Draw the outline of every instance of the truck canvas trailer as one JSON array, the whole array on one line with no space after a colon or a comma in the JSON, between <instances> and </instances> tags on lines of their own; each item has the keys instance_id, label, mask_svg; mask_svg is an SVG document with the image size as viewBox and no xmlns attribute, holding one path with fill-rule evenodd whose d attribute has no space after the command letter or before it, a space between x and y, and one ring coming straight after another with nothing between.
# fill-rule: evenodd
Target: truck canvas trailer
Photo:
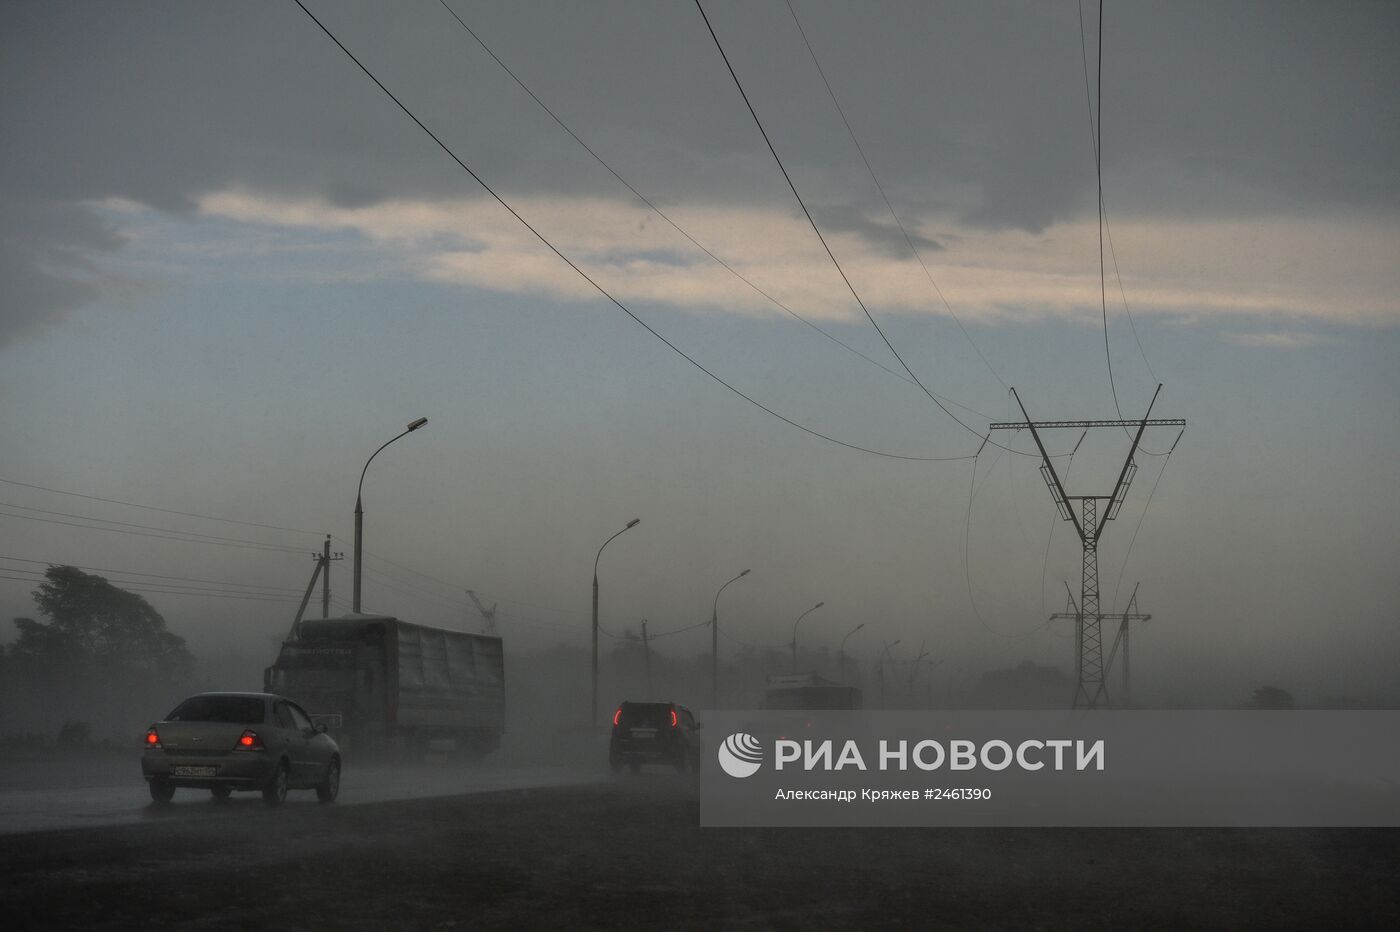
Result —
<instances>
[{"instance_id":1,"label":"truck canvas trailer","mask_svg":"<svg viewBox=\"0 0 1400 932\"><path fill-rule=\"evenodd\" d=\"M344 617L301 621L295 636L284 642L275 664L264 671L264 690L287 696L304 706L317 722L326 724L339 743L349 750L457 750L479 755L497 748L504 730L504 676L501 638L439 629L380 615L349 615Z\"/></svg>"}]
</instances>

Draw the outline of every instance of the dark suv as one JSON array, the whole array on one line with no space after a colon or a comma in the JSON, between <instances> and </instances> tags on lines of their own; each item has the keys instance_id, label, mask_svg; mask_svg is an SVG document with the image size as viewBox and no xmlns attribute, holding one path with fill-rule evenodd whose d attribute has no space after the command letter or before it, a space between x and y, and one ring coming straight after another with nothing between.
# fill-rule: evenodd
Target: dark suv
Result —
<instances>
[{"instance_id":1,"label":"dark suv","mask_svg":"<svg viewBox=\"0 0 1400 932\"><path fill-rule=\"evenodd\" d=\"M609 750L609 763L614 772L625 766L636 773L643 764L668 764L680 771L699 772L701 748L697 732L702 727L686 707L670 702L623 702L615 712Z\"/></svg>"}]
</instances>

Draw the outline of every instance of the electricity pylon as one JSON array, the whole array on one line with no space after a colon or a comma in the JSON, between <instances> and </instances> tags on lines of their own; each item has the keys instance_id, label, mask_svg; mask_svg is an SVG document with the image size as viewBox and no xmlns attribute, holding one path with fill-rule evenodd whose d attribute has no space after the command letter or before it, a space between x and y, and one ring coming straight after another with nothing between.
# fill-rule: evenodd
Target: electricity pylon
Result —
<instances>
[{"instance_id":1,"label":"electricity pylon","mask_svg":"<svg viewBox=\"0 0 1400 932\"><path fill-rule=\"evenodd\" d=\"M1104 663L1104 673L1105 679L1110 675L1121 644L1122 651L1120 704L1124 707L1131 707L1131 693L1129 636L1130 622L1139 622L1151 620L1152 615L1138 612L1136 598L1139 585L1135 585L1132 595L1123 613L1111 616L1099 615L1100 621L1106 617L1119 617L1118 630L1108 656ZM1078 624L1081 617L1071 593L1068 593L1067 611L1050 615L1050 620L1073 620ZM1077 642L1076 655L1080 651Z\"/></svg>"},{"instance_id":2,"label":"electricity pylon","mask_svg":"<svg viewBox=\"0 0 1400 932\"><path fill-rule=\"evenodd\" d=\"M989 429L1029 429L1042 457L1041 472L1061 517L1073 525L1082 544L1081 594L1076 613L1076 649L1077 683L1072 704L1074 708L1096 708L1109 705L1103 654L1097 556L1098 543L1108 522L1117 517L1137 468L1134 457L1147 426L1178 426L1184 434L1185 419L1150 419L1150 412L1162 387L1159 383L1143 418L1139 420L1032 421L1014 388L1012 393L1027 420L991 424ZM1104 427L1125 428L1138 427L1113 489L1108 495L1069 495L1041 439L1040 430L1069 428L1084 429Z\"/></svg>"}]
</instances>

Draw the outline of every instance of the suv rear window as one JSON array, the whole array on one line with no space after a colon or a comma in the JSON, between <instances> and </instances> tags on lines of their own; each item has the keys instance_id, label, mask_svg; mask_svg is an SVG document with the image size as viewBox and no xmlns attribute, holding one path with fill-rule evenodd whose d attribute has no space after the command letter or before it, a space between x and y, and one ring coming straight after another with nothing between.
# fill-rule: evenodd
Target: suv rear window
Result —
<instances>
[{"instance_id":1,"label":"suv rear window","mask_svg":"<svg viewBox=\"0 0 1400 932\"><path fill-rule=\"evenodd\" d=\"M167 716L167 721L213 722L241 724L260 724L264 722L265 700L255 697L223 696L197 696L185 700Z\"/></svg>"},{"instance_id":2,"label":"suv rear window","mask_svg":"<svg viewBox=\"0 0 1400 932\"><path fill-rule=\"evenodd\" d=\"M660 728L669 726L671 715L671 705L664 703L640 703L624 702L621 706L621 715L619 719L619 726Z\"/></svg>"}]
</instances>

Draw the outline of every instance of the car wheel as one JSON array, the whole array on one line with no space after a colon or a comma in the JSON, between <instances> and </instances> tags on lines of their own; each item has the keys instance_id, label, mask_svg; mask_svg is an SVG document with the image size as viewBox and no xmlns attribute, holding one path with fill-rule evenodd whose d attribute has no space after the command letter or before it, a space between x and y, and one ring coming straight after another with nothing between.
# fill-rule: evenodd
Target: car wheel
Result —
<instances>
[{"instance_id":1,"label":"car wheel","mask_svg":"<svg viewBox=\"0 0 1400 932\"><path fill-rule=\"evenodd\" d=\"M218 801L225 801L229 799L232 789L227 786L213 786L211 790L212 797Z\"/></svg>"},{"instance_id":2,"label":"car wheel","mask_svg":"<svg viewBox=\"0 0 1400 932\"><path fill-rule=\"evenodd\" d=\"M317 799L322 803L333 803L337 799L340 785L340 761L334 757L329 763L324 780L316 786Z\"/></svg>"},{"instance_id":3,"label":"car wheel","mask_svg":"<svg viewBox=\"0 0 1400 932\"><path fill-rule=\"evenodd\" d=\"M167 781L158 779L150 781L149 786L150 795L153 801L157 803L169 803L173 798L175 787Z\"/></svg>"},{"instance_id":4,"label":"car wheel","mask_svg":"<svg viewBox=\"0 0 1400 932\"><path fill-rule=\"evenodd\" d=\"M279 806L284 802L287 794L289 777L287 764L283 761L278 766L272 778L262 790L264 802L270 806Z\"/></svg>"}]
</instances>

